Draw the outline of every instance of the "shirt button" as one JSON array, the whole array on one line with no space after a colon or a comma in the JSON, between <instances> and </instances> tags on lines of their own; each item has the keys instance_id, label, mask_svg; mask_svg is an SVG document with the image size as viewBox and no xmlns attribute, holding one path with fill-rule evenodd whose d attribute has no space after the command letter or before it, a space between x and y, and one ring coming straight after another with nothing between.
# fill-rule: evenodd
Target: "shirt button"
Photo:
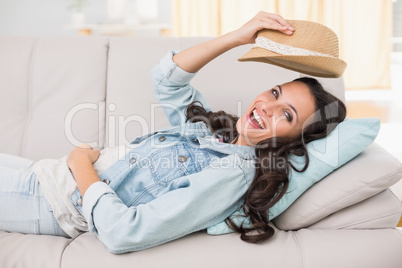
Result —
<instances>
[{"instance_id":1,"label":"shirt button","mask_svg":"<svg viewBox=\"0 0 402 268\"><path fill-rule=\"evenodd\" d=\"M183 163L184 162L187 160L187 157L183 156L179 156L179 162Z\"/></svg>"},{"instance_id":2,"label":"shirt button","mask_svg":"<svg viewBox=\"0 0 402 268\"><path fill-rule=\"evenodd\" d=\"M129 158L131 159L129 160L130 164L134 164L136 161L135 157L131 157L133 158Z\"/></svg>"},{"instance_id":3,"label":"shirt button","mask_svg":"<svg viewBox=\"0 0 402 268\"><path fill-rule=\"evenodd\" d=\"M84 199L80 198L77 200L77 204L80 206L82 206L83 202L83 200Z\"/></svg>"},{"instance_id":4,"label":"shirt button","mask_svg":"<svg viewBox=\"0 0 402 268\"><path fill-rule=\"evenodd\" d=\"M159 136L159 141L162 142L166 140L165 136L161 136L160 138Z\"/></svg>"},{"instance_id":5,"label":"shirt button","mask_svg":"<svg viewBox=\"0 0 402 268\"><path fill-rule=\"evenodd\" d=\"M105 179L102 181L108 185L110 184L110 180L106 179Z\"/></svg>"}]
</instances>

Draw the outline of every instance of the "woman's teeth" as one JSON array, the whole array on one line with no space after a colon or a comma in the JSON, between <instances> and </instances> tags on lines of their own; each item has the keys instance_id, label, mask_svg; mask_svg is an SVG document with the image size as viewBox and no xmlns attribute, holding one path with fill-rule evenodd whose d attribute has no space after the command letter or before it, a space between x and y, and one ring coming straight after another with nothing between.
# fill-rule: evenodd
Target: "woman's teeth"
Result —
<instances>
[{"instance_id":1,"label":"woman's teeth","mask_svg":"<svg viewBox=\"0 0 402 268\"><path fill-rule=\"evenodd\" d=\"M257 121L263 130L264 129L265 129L263 122L257 112L255 108L253 111L253 113L254 117Z\"/></svg>"}]
</instances>

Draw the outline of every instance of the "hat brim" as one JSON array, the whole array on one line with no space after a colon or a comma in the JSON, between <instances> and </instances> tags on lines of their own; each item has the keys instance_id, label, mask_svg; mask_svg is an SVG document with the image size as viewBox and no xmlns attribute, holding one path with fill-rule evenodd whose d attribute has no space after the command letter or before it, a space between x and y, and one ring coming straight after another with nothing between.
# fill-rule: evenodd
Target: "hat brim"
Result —
<instances>
[{"instance_id":1,"label":"hat brim","mask_svg":"<svg viewBox=\"0 0 402 268\"><path fill-rule=\"evenodd\" d=\"M347 64L342 60L338 58L321 56L309 56L287 55L283 55L276 53L270 51L262 48L257 47L253 47L252 49L240 58L238 60L243 62L250 61L258 62L262 62L274 65L288 69L298 72L318 77L337 78L341 76L346 68Z\"/></svg>"}]
</instances>

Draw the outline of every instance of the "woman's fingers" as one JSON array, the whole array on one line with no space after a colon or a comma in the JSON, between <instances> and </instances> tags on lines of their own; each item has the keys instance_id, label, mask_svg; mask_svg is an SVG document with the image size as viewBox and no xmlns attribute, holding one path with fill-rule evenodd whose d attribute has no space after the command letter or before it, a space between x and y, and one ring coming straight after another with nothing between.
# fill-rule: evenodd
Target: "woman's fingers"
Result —
<instances>
[{"instance_id":1,"label":"woman's fingers","mask_svg":"<svg viewBox=\"0 0 402 268\"><path fill-rule=\"evenodd\" d=\"M241 44L245 44L254 43L257 35L257 32L264 29L268 29L277 30L287 35L292 35L294 30L291 26L282 16L275 14L269 13L262 11L260 11L249 21L237 30L234 33L235 39Z\"/></svg>"},{"instance_id":2,"label":"woman's fingers","mask_svg":"<svg viewBox=\"0 0 402 268\"><path fill-rule=\"evenodd\" d=\"M263 11L261 11L255 16L261 19L269 19L274 21L280 24L281 25L288 27L290 27L290 25L281 15L272 13L268 13Z\"/></svg>"},{"instance_id":3,"label":"woman's fingers","mask_svg":"<svg viewBox=\"0 0 402 268\"><path fill-rule=\"evenodd\" d=\"M100 155L100 151L96 149L93 149L90 145L83 143L73 149L69 155L67 159L67 163L70 168L72 164L73 166L75 162L80 162L83 160L88 160L93 164L96 162Z\"/></svg>"},{"instance_id":4,"label":"woman's fingers","mask_svg":"<svg viewBox=\"0 0 402 268\"><path fill-rule=\"evenodd\" d=\"M292 31L294 30L290 24L289 24L287 20L284 19L281 15L270 13L268 13L268 17L277 22L281 25L287 28Z\"/></svg>"},{"instance_id":5,"label":"woman's fingers","mask_svg":"<svg viewBox=\"0 0 402 268\"><path fill-rule=\"evenodd\" d=\"M295 30L291 30L286 26L282 25L276 22L268 21L263 21L262 24L263 28L268 29L270 29L277 30L285 34L289 35L293 34L293 31Z\"/></svg>"},{"instance_id":6,"label":"woman's fingers","mask_svg":"<svg viewBox=\"0 0 402 268\"><path fill-rule=\"evenodd\" d=\"M98 150L93 150L93 154L91 160L93 165L96 161L97 161L100 155L100 151Z\"/></svg>"},{"instance_id":7,"label":"woman's fingers","mask_svg":"<svg viewBox=\"0 0 402 268\"><path fill-rule=\"evenodd\" d=\"M86 148L93 149L89 144L85 143L82 143L80 144L76 147L82 148Z\"/></svg>"},{"instance_id":8,"label":"woman's fingers","mask_svg":"<svg viewBox=\"0 0 402 268\"><path fill-rule=\"evenodd\" d=\"M261 20L264 28L269 29L277 30L289 35L291 35L292 34L294 30L292 26L281 16L277 14L268 13L264 12L260 12L258 15L260 20Z\"/></svg>"}]
</instances>

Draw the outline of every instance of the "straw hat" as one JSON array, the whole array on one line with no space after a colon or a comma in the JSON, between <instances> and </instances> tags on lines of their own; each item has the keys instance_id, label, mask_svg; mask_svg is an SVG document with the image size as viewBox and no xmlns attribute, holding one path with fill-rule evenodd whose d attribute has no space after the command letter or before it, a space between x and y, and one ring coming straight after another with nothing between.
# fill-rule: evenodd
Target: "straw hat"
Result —
<instances>
[{"instance_id":1,"label":"straw hat","mask_svg":"<svg viewBox=\"0 0 402 268\"><path fill-rule=\"evenodd\" d=\"M339 59L339 48L337 35L332 30L325 26L311 21L293 20L288 20L290 24L295 30L291 36L286 35L276 30L260 30L256 39L256 43L250 51L237 60L242 61L252 61L263 62L279 66L284 68L318 77L328 77L333 78L340 77L343 73L347 65L343 60Z\"/></svg>"}]
</instances>

